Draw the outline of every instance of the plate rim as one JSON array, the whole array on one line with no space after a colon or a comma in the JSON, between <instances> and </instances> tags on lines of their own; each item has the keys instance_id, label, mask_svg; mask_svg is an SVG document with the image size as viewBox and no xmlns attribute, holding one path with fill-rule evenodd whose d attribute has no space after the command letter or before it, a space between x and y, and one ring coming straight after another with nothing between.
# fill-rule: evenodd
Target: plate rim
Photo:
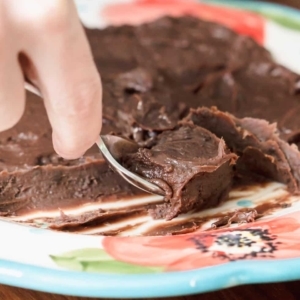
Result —
<instances>
[{"instance_id":1,"label":"plate rim","mask_svg":"<svg viewBox=\"0 0 300 300\"><path fill-rule=\"evenodd\" d=\"M180 271L156 274L130 275L92 273L54 269L5 260L0 260L0 282L7 285L39 291L64 295L96 298L100 297L113 298L147 298L166 297L190 295L214 291L239 285L261 283L279 282L296 280L300 278L300 258L295 258L291 259L282 259L266 261L260 260L251 260L228 262L220 265L187 271Z\"/></svg>"},{"instance_id":2,"label":"plate rim","mask_svg":"<svg viewBox=\"0 0 300 300\"><path fill-rule=\"evenodd\" d=\"M269 260L265 261L261 260L249 260L230 262L219 265L186 271L167 272L156 274L144 274L136 275L128 274L124 275L116 274L93 273L62 270L28 264L4 259L0 259L0 283L6 285L39 291L64 295L95 298L99 297L114 298L131 298L166 297L190 295L214 291L239 285L248 284L279 282L290 281L300 279L300 255L299 258ZM281 14L292 17L300 17L300 10L279 4L264 2L260 2L253 0L240 1L232 0L201 0L199 1L205 3L218 4L221 6L231 5L234 7L249 10L249 5L256 5L260 8L265 7L271 7L281 10ZM0 226L3 221L0 220Z\"/></svg>"}]
</instances>

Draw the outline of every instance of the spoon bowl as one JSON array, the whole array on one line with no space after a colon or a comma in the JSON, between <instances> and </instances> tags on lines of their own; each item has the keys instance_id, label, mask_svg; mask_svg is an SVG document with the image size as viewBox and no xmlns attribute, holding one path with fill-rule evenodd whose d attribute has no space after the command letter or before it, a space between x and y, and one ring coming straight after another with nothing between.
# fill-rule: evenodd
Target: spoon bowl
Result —
<instances>
[{"instance_id":1,"label":"spoon bowl","mask_svg":"<svg viewBox=\"0 0 300 300\"><path fill-rule=\"evenodd\" d=\"M140 189L151 193L164 196L165 192L161 188L154 184L148 181L142 177L132 172L131 172L121 165L118 161L124 153L130 153L135 152L139 148L137 144L125 139L118 136L108 135L103 135L98 138L96 143L103 155L106 160L115 172L116 172L120 175L128 182Z\"/></svg>"}]
</instances>

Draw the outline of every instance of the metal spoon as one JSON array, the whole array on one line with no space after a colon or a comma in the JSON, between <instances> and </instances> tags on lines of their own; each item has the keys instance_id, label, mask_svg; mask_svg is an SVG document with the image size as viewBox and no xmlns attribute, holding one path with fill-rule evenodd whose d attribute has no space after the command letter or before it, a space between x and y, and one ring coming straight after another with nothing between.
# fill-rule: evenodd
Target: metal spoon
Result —
<instances>
[{"instance_id":1,"label":"metal spoon","mask_svg":"<svg viewBox=\"0 0 300 300\"><path fill-rule=\"evenodd\" d=\"M147 192L164 196L165 192L161 188L154 184L148 181L142 177L135 174L131 172L122 166L117 160L125 153L130 153L135 151L138 149L138 145L135 143L117 136L109 135L100 135L96 143L103 155L106 160L113 170L123 177L126 181L138 188ZM38 88L31 83L25 80L25 89L33 93L42 98L42 95Z\"/></svg>"},{"instance_id":2,"label":"metal spoon","mask_svg":"<svg viewBox=\"0 0 300 300\"><path fill-rule=\"evenodd\" d=\"M131 172L118 163L118 161L124 153L131 153L135 151L139 148L137 144L133 142L127 140L118 136L108 135L100 135L96 143L106 160L113 169L122 176L125 180L138 188L151 193L161 195L165 195L165 192L161 188L154 184L148 181L142 177Z\"/></svg>"}]
</instances>

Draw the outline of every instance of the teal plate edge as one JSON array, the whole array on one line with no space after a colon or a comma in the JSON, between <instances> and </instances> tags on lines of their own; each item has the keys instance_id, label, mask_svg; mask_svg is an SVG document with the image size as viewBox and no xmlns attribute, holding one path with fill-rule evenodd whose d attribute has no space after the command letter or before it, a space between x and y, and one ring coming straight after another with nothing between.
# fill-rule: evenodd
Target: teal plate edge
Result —
<instances>
[{"instance_id":1,"label":"teal plate edge","mask_svg":"<svg viewBox=\"0 0 300 300\"><path fill-rule=\"evenodd\" d=\"M267 19L269 19L285 27L288 27L289 29L300 30L300 11L297 9L283 5L272 3L256 0L197 0L200 2L210 4L216 4L220 6L230 6L234 8L239 8L249 10L257 13L261 15Z\"/></svg>"},{"instance_id":2,"label":"teal plate edge","mask_svg":"<svg viewBox=\"0 0 300 300\"><path fill-rule=\"evenodd\" d=\"M231 262L216 266L203 268L190 271L175 272L156 274L134 275L117 275L67 271L48 268L31 265L0 259L0 283L11 286L64 295L77 296L96 298L100 297L113 298L129 298L170 297L174 296L189 295L213 291L245 284L280 282L297 280L300 279L300 258L295 259L289 259L262 261L258 260L248 260ZM232 0L202 0L201 2L230 6L256 11L260 13L267 8L272 10L273 15L286 17L292 19L300 24L300 11L282 5L246 0L242 1Z\"/></svg>"},{"instance_id":3,"label":"teal plate edge","mask_svg":"<svg viewBox=\"0 0 300 300\"><path fill-rule=\"evenodd\" d=\"M196 270L150 275L114 275L64 271L29 265L4 260L0 260L0 282L3 284L46 292L75 296L117 298L135 298L166 297L197 294L231 287L244 284L263 283L298 280L300 277L300 259L284 259L286 260L262 261L258 261L249 260L226 263L227 264L212 267L208 267Z\"/></svg>"}]
</instances>

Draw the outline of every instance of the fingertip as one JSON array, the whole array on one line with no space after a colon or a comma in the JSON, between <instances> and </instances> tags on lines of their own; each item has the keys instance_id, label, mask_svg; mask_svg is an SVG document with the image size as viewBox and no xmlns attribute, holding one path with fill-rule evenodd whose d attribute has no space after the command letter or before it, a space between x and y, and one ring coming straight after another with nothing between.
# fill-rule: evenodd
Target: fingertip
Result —
<instances>
[{"instance_id":1,"label":"fingertip","mask_svg":"<svg viewBox=\"0 0 300 300\"><path fill-rule=\"evenodd\" d=\"M98 136L98 135L93 138L89 140L83 140L70 137L71 138L61 137L59 134L53 133L52 137L53 141L53 146L56 153L63 158L68 160L77 159L83 156L87 150L91 148L96 141Z\"/></svg>"},{"instance_id":2,"label":"fingertip","mask_svg":"<svg viewBox=\"0 0 300 300\"><path fill-rule=\"evenodd\" d=\"M12 128L19 122L23 115L25 110L25 93L21 84L16 84L14 90L8 90L2 89L3 97L0 97L0 131L8 130Z\"/></svg>"},{"instance_id":3,"label":"fingertip","mask_svg":"<svg viewBox=\"0 0 300 300\"><path fill-rule=\"evenodd\" d=\"M24 112L25 107L19 107L18 111L14 110L15 111L8 111L1 113L0 128L0 132L3 131L5 131L11 129L15 126L17 125L17 124L20 120ZM20 104L21 106L21 103Z\"/></svg>"}]
</instances>

